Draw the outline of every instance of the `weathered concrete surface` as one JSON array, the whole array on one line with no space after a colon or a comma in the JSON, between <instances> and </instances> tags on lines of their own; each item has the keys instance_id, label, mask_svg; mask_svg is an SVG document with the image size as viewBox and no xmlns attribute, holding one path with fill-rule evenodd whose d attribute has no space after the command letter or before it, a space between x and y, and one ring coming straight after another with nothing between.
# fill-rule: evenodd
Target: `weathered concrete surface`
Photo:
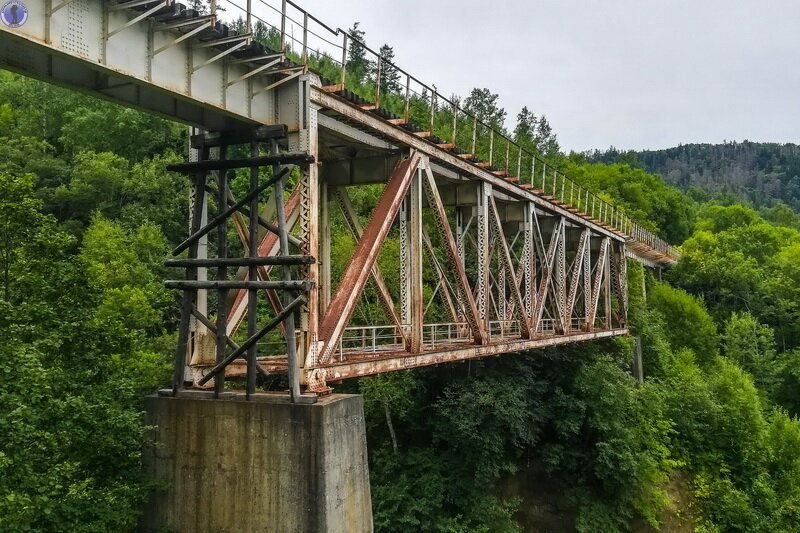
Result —
<instances>
[{"instance_id":1,"label":"weathered concrete surface","mask_svg":"<svg viewBox=\"0 0 800 533\"><path fill-rule=\"evenodd\" d=\"M154 492L145 509L141 524L141 531L212 532L326 532L359 533L373 530L362 397L337 394L322 398L315 404L293 404L266 394L251 402L238 397L217 400L194 397L151 396L146 399L147 423L154 426L153 445L145 453L145 464L149 471L169 484L167 490Z\"/></svg>"}]
</instances>

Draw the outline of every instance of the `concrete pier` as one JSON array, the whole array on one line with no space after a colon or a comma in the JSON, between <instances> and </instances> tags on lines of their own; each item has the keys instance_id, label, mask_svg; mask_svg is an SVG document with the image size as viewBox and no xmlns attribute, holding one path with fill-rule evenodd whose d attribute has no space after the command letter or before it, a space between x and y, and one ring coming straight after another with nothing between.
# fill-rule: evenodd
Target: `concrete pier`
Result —
<instances>
[{"instance_id":1,"label":"concrete pier","mask_svg":"<svg viewBox=\"0 0 800 533\"><path fill-rule=\"evenodd\" d=\"M239 394L226 394L225 399L214 399L206 392L185 392L178 397L152 396L146 399L147 424L154 426L152 444L145 452L145 465L149 472L165 482L166 488L153 493L145 508L140 530L150 532L279 532L284 533L327 532L357 533L373 531L363 404L361 396L335 394L310 404L290 404L284 395L258 394L248 402Z\"/></svg>"}]
</instances>

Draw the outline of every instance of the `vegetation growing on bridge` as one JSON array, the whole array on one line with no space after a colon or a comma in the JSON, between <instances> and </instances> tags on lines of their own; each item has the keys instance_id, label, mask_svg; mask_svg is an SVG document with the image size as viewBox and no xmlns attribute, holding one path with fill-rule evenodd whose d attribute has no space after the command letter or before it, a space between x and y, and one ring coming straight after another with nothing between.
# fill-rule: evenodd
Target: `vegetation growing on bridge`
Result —
<instances>
[{"instance_id":1,"label":"vegetation growing on bridge","mask_svg":"<svg viewBox=\"0 0 800 533\"><path fill-rule=\"evenodd\" d=\"M639 386L629 374L632 340L619 340L370 378L344 386L365 394L376 527L378 531L518 531L521 524L545 524L553 530L624 531L641 524L689 523L703 531L790 531L800 519L800 407L800 232L786 215L772 223L747 206L697 204L656 177L626 164L591 164L575 157L560 161L569 174L644 219L673 243L683 243L683 259L661 284L632 263L630 273L632 330L641 337L646 381ZM0 362L0 522L4 531L132 531L142 497L155 481L141 477L141 397L167 382L176 310L172 295L162 288L162 259L184 233L187 183L163 170L166 163L180 159L186 135L182 127L3 73L0 79ZM512 136L551 156L559 158L556 140L545 121L523 109ZM491 91L477 88L464 101L487 122L503 123L506 114ZM348 258L347 232L334 217L334 257L340 268ZM355 208L366 218L372 199L352 195ZM383 313L373 292L359 313ZM359 193L378 195L378 186Z\"/></svg>"}]
</instances>

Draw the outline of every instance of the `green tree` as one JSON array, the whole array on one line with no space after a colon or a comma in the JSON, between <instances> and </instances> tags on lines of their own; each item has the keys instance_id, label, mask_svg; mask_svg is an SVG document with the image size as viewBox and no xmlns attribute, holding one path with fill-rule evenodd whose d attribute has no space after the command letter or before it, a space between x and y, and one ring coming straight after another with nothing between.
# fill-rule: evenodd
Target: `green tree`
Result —
<instances>
[{"instance_id":1,"label":"green tree","mask_svg":"<svg viewBox=\"0 0 800 533\"><path fill-rule=\"evenodd\" d=\"M359 28L360 23L356 21L348 31L349 39L346 68L347 68L347 76L357 85L363 84L371 68L371 62L367 56L367 51L365 47L365 32Z\"/></svg>"},{"instance_id":2,"label":"green tree","mask_svg":"<svg viewBox=\"0 0 800 533\"><path fill-rule=\"evenodd\" d=\"M685 292L671 287L663 283L657 283L650 290L648 297L649 304L661 315L669 326L665 331L673 350L689 349L693 351L698 361L703 365L710 365L718 354L718 339L716 326L700 300Z\"/></svg>"}]
</instances>

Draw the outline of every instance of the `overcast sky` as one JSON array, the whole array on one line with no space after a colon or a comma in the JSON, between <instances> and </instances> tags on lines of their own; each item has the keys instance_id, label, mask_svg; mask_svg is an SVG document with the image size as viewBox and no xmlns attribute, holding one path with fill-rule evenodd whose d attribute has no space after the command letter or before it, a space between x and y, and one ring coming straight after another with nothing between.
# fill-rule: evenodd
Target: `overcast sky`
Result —
<instances>
[{"instance_id":1,"label":"overcast sky","mask_svg":"<svg viewBox=\"0 0 800 533\"><path fill-rule=\"evenodd\" d=\"M335 27L347 28L358 19L372 48L386 42L394 46L397 64L446 94L465 94L473 87L487 87L500 94L502 103L512 120L523 105L548 117L564 149L621 148L664 148L682 143L748 139L756 141L800 142L800 0L601 0L493 0L297 0L298 4Z\"/></svg>"}]
</instances>

